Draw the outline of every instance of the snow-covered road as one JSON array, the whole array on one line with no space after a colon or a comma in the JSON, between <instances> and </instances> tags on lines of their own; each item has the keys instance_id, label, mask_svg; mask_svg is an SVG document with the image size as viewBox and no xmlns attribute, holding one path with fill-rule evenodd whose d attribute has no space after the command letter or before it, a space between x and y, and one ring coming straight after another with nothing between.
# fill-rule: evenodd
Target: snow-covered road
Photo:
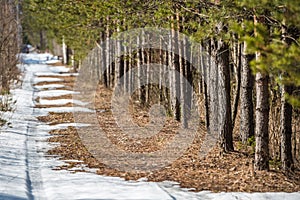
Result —
<instances>
[{"instance_id":1,"label":"snow-covered road","mask_svg":"<svg viewBox=\"0 0 300 200\"><path fill-rule=\"evenodd\" d=\"M40 96L40 102L49 105L62 104L62 102L70 102L70 100L55 100L52 102L42 99L43 97L56 96L73 93L70 91L64 90L54 91L58 88L61 88L63 84L49 84L42 86L34 87L35 83L47 81L48 82L55 82L60 81L59 78L45 78L37 77L38 75L51 76L67 73L68 69L64 67L54 67L44 64L36 64L45 59L50 56L46 54L28 54L24 58L35 64L26 64L20 65L23 75L21 86L11 91L13 98L16 102L14 111L4 113L3 116L8 120L10 125L5 126L1 128L0 139L0 199L12 199L16 200L29 199L141 199L246 199L300 199L300 193L212 193L208 191L203 191L198 193L190 192L186 189L180 188L177 183L169 182L163 182L159 183L139 181L126 181L120 178L114 177L100 176L95 174L92 169L88 172L73 173L61 170L52 170L57 166L62 165L64 161L60 161L55 158L47 156L46 151L52 147L46 140L52 136L48 133L50 130L63 128L74 124L64 124L52 126L39 122L35 117L45 115L50 111L72 112L69 107L61 108L41 109L35 108L35 99ZM72 102L78 106L76 110L84 112L89 112L89 110L79 107L85 104L84 102ZM40 91L42 89L48 88L48 90Z\"/></svg>"}]
</instances>

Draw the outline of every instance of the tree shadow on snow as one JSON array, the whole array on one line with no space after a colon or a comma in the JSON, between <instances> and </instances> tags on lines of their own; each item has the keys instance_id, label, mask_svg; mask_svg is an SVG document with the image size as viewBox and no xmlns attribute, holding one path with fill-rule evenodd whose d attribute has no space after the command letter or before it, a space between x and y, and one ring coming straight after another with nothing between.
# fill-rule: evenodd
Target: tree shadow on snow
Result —
<instances>
[{"instance_id":1,"label":"tree shadow on snow","mask_svg":"<svg viewBox=\"0 0 300 200\"><path fill-rule=\"evenodd\" d=\"M26 198L19 197L7 194L4 194L0 193L0 200L26 200Z\"/></svg>"}]
</instances>

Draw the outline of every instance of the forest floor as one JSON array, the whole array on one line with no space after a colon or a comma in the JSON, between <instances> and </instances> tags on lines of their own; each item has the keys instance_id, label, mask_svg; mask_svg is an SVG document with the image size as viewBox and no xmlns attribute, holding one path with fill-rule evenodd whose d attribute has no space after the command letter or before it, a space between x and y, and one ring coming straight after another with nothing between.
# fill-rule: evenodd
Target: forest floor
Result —
<instances>
[{"instance_id":1,"label":"forest floor","mask_svg":"<svg viewBox=\"0 0 300 200\"><path fill-rule=\"evenodd\" d=\"M216 147L210 151L206 157L201 159L198 156L205 132L205 127L200 127L192 144L183 155L176 160L170 165L156 171L147 173L137 173L120 171L111 168L107 166L93 156L89 152L82 143L75 127L69 127L66 129L58 130L54 130L49 133L53 135L48 142L61 144L47 152L51 155L59 156L63 160L73 160L66 164L57 167L57 170L71 170L78 165L85 164L91 168L96 168L99 175L104 175L120 177L129 180L137 180L141 178L150 181L158 182L167 180L180 183L180 186L186 188L194 188L194 191L198 191L207 190L215 192L296 192L300 191L300 172L297 168L295 171L284 174L279 168L278 163L272 162L270 171L253 171L253 147L241 144L236 134L234 143L236 151L229 153L223 153ZM97 115L99 123L111 141L115 144L127 151L134 152L150 152L158 150L169 140L173 138L178 127L178 123L169 117L166 121L166 126L160 133L141 142L137 142L123 135L113 117L111 110L111 99L112 91L100 85L95 99L95 109L98 110ZM74 118L72 113L59 113L51 112L46 116L37 117L39 120L51 125L74 122ZM149 122L149 116L147 110L140 107L132 101L130 111L135 122L141 126L143 126ZM77 77L58 77L66 79L59 84L65 84L65 88L71 89ZM72 99L72 95L65 95L65 96L46 98L44 100ZM43 105L43 107L54 107L57 105ZM62 106L74 106L71 102ZM50 83L39 83L41 86ZM75 171L83 171L81 170L72 170Z\"/></svg>"}]
</instances>

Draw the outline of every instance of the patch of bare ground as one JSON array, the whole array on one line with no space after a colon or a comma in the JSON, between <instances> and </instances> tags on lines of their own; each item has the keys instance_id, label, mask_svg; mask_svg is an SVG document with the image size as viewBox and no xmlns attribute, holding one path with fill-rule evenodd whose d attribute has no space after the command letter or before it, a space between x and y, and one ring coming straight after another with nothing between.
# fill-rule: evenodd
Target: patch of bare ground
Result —
<instances>
[{"instance_id":1,"label":"patch of bare ground","mask_svg":"<svg viewBox=\"0 0 300 200\"><path fill-rule=\"evenodd\" d=\"M70 87L67 87L63 86L65 87L55 88L55 90L69 90L73 89ZM43 89L39 89L39 91L44 91L53 90L53 88L41 88Z\"/></svg>"},{"instance_id":2,"label":"patch of bare ground","mask_svg":"<svg viewBox=\"0 0 300 200\"><path fill-rule=\"evenodd\" d=\"M55 97L44 97L41 99L47 100L51 100L66 99L72 99L73 98L72 94L65 94L67 95L63 95ZM38 96L35 100L37 101L35 102L39 102L39 98L40 99Z\"/></svg>"},{"instance_id":3,"label":"patch of bare ground","mask_svg":"<svg viewBox=\"0 0 300 200\"><path fill-rule=\"evenodd\" d=\"M74 84L74 82L64 82L63 80L61 81L48 82L44 81L46 82L40 82L34 85L35 86L40 86L54 84L62 84L66 86L64 87L73 88Z\"/></svg>"},{"instance_id":4,"label":"patch of bare ground","mask_svg":"<svg viewBox=\"0 0 300 200\"><path fill-rule=\"evenodd\" d=\"M55 105L42 105L40 104L34 106L37 108L44 108L59 107L74 107L74 104L72 103L68 103L64 104L61 104L57 105L59 104Z\"/></svg>"},{"instance_id":5,"label":"patch of bare ground","mask_svg":"<svg viewBox=\"0 0 300 200\"><path fill-rule=\"evenodd\" d=\"M40 116L39 115L38 120L46 123L52 125L63 123L73 123L74 121L73 113L59 113L51 112L46 116Z\"/></svg>"},{"instance_id":6,"label":"patch of bare ground","mask_svg":"<svg viewBox=\"0 0 300 200\"><path fill-rule=\"evenodd\" d=\"M57 63L52 63L46 65L61 67L62 66L66 66L61 62L55 62Z\"/></svg>"},{"instance_id":7,"label":"patch of bare ground","mask_svg":"<svg viewBox=\"0 0 300 200\"><path fill-rule=\"evenodd\" d=\"M62 84L67 88L73 88L75 80L76 80L76 76L38 76L36 77L49 78L58 78L63 80L61 81L57 81L51 82L43 81L36 84L33 86L39 86L53 84Z\"/></svg>"},{"instance_id":8,"label":"patch of bare ground","mask_svg":"<svg viewBox=\"0 0 300 200\"><path fill-rule=\"evenodd\" d=\"M110 103L111 96L111 92L103 87L100 87L96 94L95 103L95 107L97 111L106 110L106 112L97 112L98 121L102 129L106 134L110 141L116 145L120 148L127 151L134 152L151 152L159 150L164 147L167 142L173 139L179 126L179 123L171 118L172 117L167 117L165 124L161 131L153 136L148 137L144 138L134 138L130 137L126 134L126 130L122 131L117 124L113 115L111 111L109 110L111 106ZM140 126L145 126L145 124L149 123L149 116L147 111L141 109L137 106L131 103L129 110L132 114L133 121ZM132 127L124 127L129 129Z\"/></svg>"},{"instance_id":9,"label":"patch of bare ground","mask_svg":"<svg viewBox=\"0 0 300 200\"><path fill-rule=\"evenodd\" d=\"M271 171L253 171L253 148L248 146L242 146L236 139L235 144L235 148L240 150L229 153L222 153L218 147L211 150L205 158L199 158L199 153L205 130L201 126L193 142L184 154L170 165L162 169L147 173L139 173L119 171L108 167L91 155L82 143L77 131L73 126L63 130L55 130L50 132L53 136L48 141L61 144L48 152L50 155L58 155L64 160L77 160L82 161L89 167L98 169L97 173L103 175L123 177L127 180L135 180L145 176L150 181L162 181L167 180L179 182L182 187L193 188L197 191L208 190L215 192L228 191L251 192L295 192L300 190L300 174L299 170L285 174L276 166L271 165ZM102 127L106 132L107 136L114 144L123 149L130 152L152 152L161 149L167 141L172 140L175 134L179 124L171 118L167 118L166 124L161 132L153 136L143 139L134 140L121 132L112 115L110 100L112 91L100 86L95 99L95 105L99 122ZM52 124L65 123L74 121L72 113L50 113L47 117L39 117L39 120ZM131 103L130 110L135 122L142 126L149 122L148 112ZM69 169L81 163L71 162L57 168L59 169ZM99 112L104 110L107 112Z\"/></svg>"},{"instance_id":10,"label":"patch of bare ground","mask_svg":"<svg viewBox=\"0 0 300 200\"><path fill-rule=\"evenodd\" d=\"M50 75L52 76L46 75L42 75L36 77L40 78L59 78L64 80L64 82L74 82L74 80L75 80L77 76L71 75L66 74L66 76L60 76L52 75L54 76ZM61 74L63 74L62 72Z\"/></svg>"}]
</instances>

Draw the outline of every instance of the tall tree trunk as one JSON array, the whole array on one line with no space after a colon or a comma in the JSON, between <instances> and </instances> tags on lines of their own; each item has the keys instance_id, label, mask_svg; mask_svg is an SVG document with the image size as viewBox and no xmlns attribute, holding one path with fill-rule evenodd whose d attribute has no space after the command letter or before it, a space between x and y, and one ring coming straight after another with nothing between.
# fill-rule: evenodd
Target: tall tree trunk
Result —
<instances>
[{"instance_id":1,"label":"tall tree trunk","mask_svg":"<svg viewBox=\"0 0 300 200\"><path fill-rule=\"evenodd\" d=\"M112 83L111 76L111 58L110 56L111 52L111 48L109 42L106 42L106 50L105 54L106 56L105 60L106 66L107 82L108 89L109 88L111 87L111 81ZM106 38L108 39L110 37L109 20L110 20L108 16L107 15L106 21L107 25L106 23Z\"/></svg>"},{"instance_id":2,"label":"tall tree trunk","mask_svg":"<svg viewBox=\"0 0 300 200\"><path fill-rule=\"evenodd\" d=\"M254 166L255 170L269 170L269 138L268 134L269 128L269 92L268 87L269 79L268 75L262 72L258 72L255 77L256 87L256 109L255 132L255 139L256 143L255 152L255 157ZM256 60L259 60L261 55L260 52L256 52ZM254 23L256 26L257 22L256 16L254 16ZM256 30L254 34L256 35Z\"/></svg>"},{"instance_id":3,"label":"tall tree trunk","mask_svg":"<svg viewBox=\"0 0 300 200\"><path fill-rule=\"evenodd\" d=\"M210 111L209 104L209 97L208 84L209 86L208 77L210 76L209 73L210 66L211 61L210 60L211 56L207 56L205 57L208 57L206 61L204 58L205 58L204 53L204 43L202 43L200 51L201 61L202 71L204 84L204 92L205 110L205 118L206 128L209 129L210 125L210 116L209 109ZM209 55L211 55L211 48L209 43L207 52L209 52Z\"/></svg>"},{"instance_id":4,"label":"tall tree trunk","mask_svg":"<svg viewBox=\"0 0 300 200\"><path fill-rule=\"evenodd\" d=\"M182 29L181 25L180 16L178 12L176 14L177 25L177 29L176 34L177 41L176 41L178 49L178 73L179 77L177 77L177 94L177 100L179 100L178 110L177 113L179 110L178 116L179 114L178 119L182 122L182 126L187 129L188 123L187 125L186 106L186 95L184 77L185 79L185 66L186 68L184 61L184 50L185 44L183 40L179 36Z\"/></svg>"},{"instance_id":5,"label":"tall tree trunk","mask_svg":"<svg viewBox=\"0 0 300 200\"><path fill-rule=\"evenodd\" d=\"M191 116L191 112L193 101L193 89L191 88L193 84L193 74L192 72L190 63L188 61L189 56L191 61L192 59L192 47L188 40L184 36L183 41L183 64L185 73L186 81L184 85L184 91L182 94L184 97L184 119L183 117L185 127L188 128L188 122Z\"/></svg>"},{"instance_id":6,"label":"tall tree trunk","mask_svg":"<svg viewBox=\"0 0 300 200\"><path fill-rule=\"evenodd\" d=\"M292 149L292 118L293 110L292 106L288 103L286 99L286 95L288 95L292 94L292 86L286 85L282 85L281 88L281 112L280 119L281 147L281 156L282 168L285 172L291 169L293 164ZM285 36L286 34L286 29L284 26L282 29L282 35ZM284 36L283 42L286 44L286 40ZM288 74L283 73L282 76L286 76ZM285 25L285 20L284 18L283 24Z\"/></svg>"},{"instance_id":7,"label":"tall tree trunk","mask_svg":"<svg viewBox=\"0 0 300 200\"><path fill-rule=\"evenodd\" d=\"M214 58L215 59L210 59L208 60L209 64L209 70L208 75L209 75L207 80L208 84L209 110L209 131L210 133L215 135L219 135L219 131L218 133L219 127L219 117L218 119L219 109L218 105L219 101L219 89L218 85L219 79L218 74L219 74L218 70L217 62L215 61L217 53L216 54L215 45L213 39L210 39L209 45L209 49L210 57Z\"/></svg>"},{"instance_id":8,"label":"tall tree trunk","mask_svg":"<svg viewBox=\"0 0 300 200\"><path fill-rule=\"evenodd\" d=\"M106 57L106 45L102 45L101 48L102 59L101 60L101 64L102 70L101 68L103 75L103 82L106 88L107 86L108 88L108 80L107 67L106 60L107 62ZM102 32L101 37L102 35L101 39L103 42L103 44L105 44L106 36L105 32Z\"/></svg>"},{"instance_id":9,"label":"tall tree trunk","mask_svg":"<svg viewBox=\"0 0 300 200\"><path fill-rule=\"evenodd\" d=\"M255 169L258 170L268 170L269 168L269 138L268 134L269 126L269 97L268 84L269 80L268 76L260 72L259 71L256 75L256 113L255 134L256 138L255 159Z\"/></svg>"},{"instance_id":10,"label":"tall tree trunk","mask_svg":"<svg viewBox=\"0 0 300 200\"><path fill-rule=\"evenodd\" d=\"M144 30L142 30L141 39L140 57L141 58L137 58L140 59L141 65L141 70L143 70L139 72L141 73L143 79L146 79L146 84L141 85L141 99L140 97L141 103L142 105L146 105L147 97L147 81L148 75L146 70L145 69L146 58L145 51L145 34Z\"/></svg>"},{"instance_id":11,"label":"tall tree trunk","mask_svg":"<svg viewBox=\"0 0 300 200\"><path fill-rule=\"evenodd\" d=\"M135 79L137 78L137 84L138 100L140 103L142 98L141 85L141 73L142 75L141 68L141 52L139 48L137 51L137 56L136 54L137 58L136 60L137 64L136 62L137 72L137 77L132 77ZM141 42L140 37L141 36L137 35L137 46L139 47L141 46Z\"/></svg>"},{"instance_id":12,"label":"tall tree trunk","mask_svg":"<svg viewBox=\"0 0 300 200\"><path fill-rule=\"evenodd\" d=\"M254 78L251 71L250 66L250 62L253 57L252 55L248 55L246 52L247 47L245 41L243 45L242 61L241 66L242 64L241 83L241 110L240 135L243 143L245 144L250 137L255 135L254 134L254 130L253 101L252 97L253 89L253 84Z\"/></svg>"},{"instance_id":13,"label":"tall tree trunk","mask_svg":"<svg viewBox=\"0 0 300 200\"><path fill-rule=\"evenodd\" d=\"M128 72L129 64L127 56L128 52L128 48L125 44L124 48L123 63L123 85L124 83L123 88L124 92L128 92L129 87L128 86L128 80L130 76L127 72Z\"/></svg>"},{"instance_id":14,"label":"tall tree trunk","mask_svg":"<svg viewBox=\"0 0 300 200\"><path fill-rule=\"evenodd\" d=\"M219 93L216 95L219 95L219 112L220 138L221 146L225 152L234 150L233 144L232 131L232 126L231 105L230 84L230 80L229 57L229 46L225 42L220 40L218 43L217 60L217 62L219 70L219 75L218 73L219 79Z\"/></svg>"},{"instance_id":15,"label":"tall tree trunk","mask_svg":"<svg viewBox=\"0 0 300 200\"><path fill-rule=\"evenodd\" d=\"M286 94L291 94L292 92L292 87L290 86L283 85L281 89L281 110L280 123L281 130L280 128L281 136L281 155L282 169L286 171L291 169L292 165L293 165L292 152L292 111L293 113L292 107L287 101L285 97Z\"/></svg>"},{"instance_id":16,"label":"tall tree trunk","mask_svg":"<svg viewBox=\"0 0 300 200\"><path fill-rule=\"evenodd\" d=\"M146 85L146 103L149 104L151 99L150 100L151 91L151 87L150 80L152 80L151 77L150 69L151 57L151 49L148 48L146 52L147 52L146 57L146 75L147 73L146 78L147 78ZM147 35L147 41L150 41L149 35Z\"/></svg>"},{"instance_id":17,"label":"tall tree trunk","mask_svg":"<svg viewBox=\"0 0 300 200\"><path fill-rule=\"evenodd\" d=\"M64 37L63 36L62 42L62 46L63 60L63 64L67 64L67 46L66 46Z\"/></svg>"},{"instance_id":18,"label":"tall tree trunk","mask_svg":"<svg viewBox=\"0 0 300 200\"><path fill-rule=\"evenodd\" d=\"M117 84L121 84L123 83L119 83L121 76L121 53L122 49L121 48L121 43L120 39L116 38L115 41L115 54L118 56L115 56L115 60L114 61L115 65L114 80L114 86L117 87ZM116 24L117 28L116 27L117 35L120 31L120 21L118 20L114 22Z\"/></svg>"},{"instance_id":19,"label":"tall tree trunk","mask_svg":"<svg viewBox=\"0 0 300 200\"><path fill-rule=\"evenodd\" d=\"M39 34L40 34L40 43L39 50L44 51L46 48L47 41L45 40L47 40L46 35L44 30L41 30Z\"/></svg>"},{"instance_id":20,"label":"tall tree trunk","mask_svg":"<svg viewBox=\"0 0 300 200\"><path fill-rule=\"evenodd\" d=\"M174 112L175 112L176 98L176 94L175 75L174 71L176 70L175 67L175 53L171 52L175 50L175 42L174 40L175 36L174 23L172 23L171 26L171 30L169 35L168 48L168 65L170 70L169 71L169 99L169 109L173 116L176 116ZM174 19L174 16L171 16L171 21L175 20Z\"/></svg>"},{"instance_id":21,"label":"tall tree trunk","mask_svg":"<svg viewBox=\"0 0 300 200\"><path fill-rule=\"evenodd\" d=\"M159 43L159 47L160 45L159 52L159 66L160 64L159 73L159 95L160 93L159 98L159 103L163 102L164 95L164 91L162 86L163 72L164 74L163 70L163 67L161 67L165 64L164 61L164 53L162 49L164 47L162 46L163 44L162 38L160 36Z\"/></svg>"},{"instance_id":22,"label":"tall tree trunk","mask_svg":"<svg viewBox=\"0 0 300 200\"><path fill-rule=\"evenodd\" d=\"M232 119L232 127L234 127L238 110L239 101L240 97L241 83L241 67L242 63L241 62L242 58L241 57L242 45L240 42L236 41L234 41L233 44L234 48L234 52L233 61L235 63L236 69L235 73L236 75L235 80L236 78L236 84L233 104ZM238 40L238 38L235 39Z\"/></svg>"},{"instance_id":23,"label":"tall tree trunk","mask_svg":"<svg viewBox=\"0 0 300 200\"><path fill-rule=\"evenodd\" d=\"M127 47L128 51L128 74L127 81L128 79L127 83L128 87L128 91L131 95L132 89L133 91L132 86L133 79L132 75L133 77L132 68L133 68L132 63L133 62L132 59L132 54L133 56L132 49L132 40L130 36L129 39L129 46Z\"/></svg>"}]
</instances>

